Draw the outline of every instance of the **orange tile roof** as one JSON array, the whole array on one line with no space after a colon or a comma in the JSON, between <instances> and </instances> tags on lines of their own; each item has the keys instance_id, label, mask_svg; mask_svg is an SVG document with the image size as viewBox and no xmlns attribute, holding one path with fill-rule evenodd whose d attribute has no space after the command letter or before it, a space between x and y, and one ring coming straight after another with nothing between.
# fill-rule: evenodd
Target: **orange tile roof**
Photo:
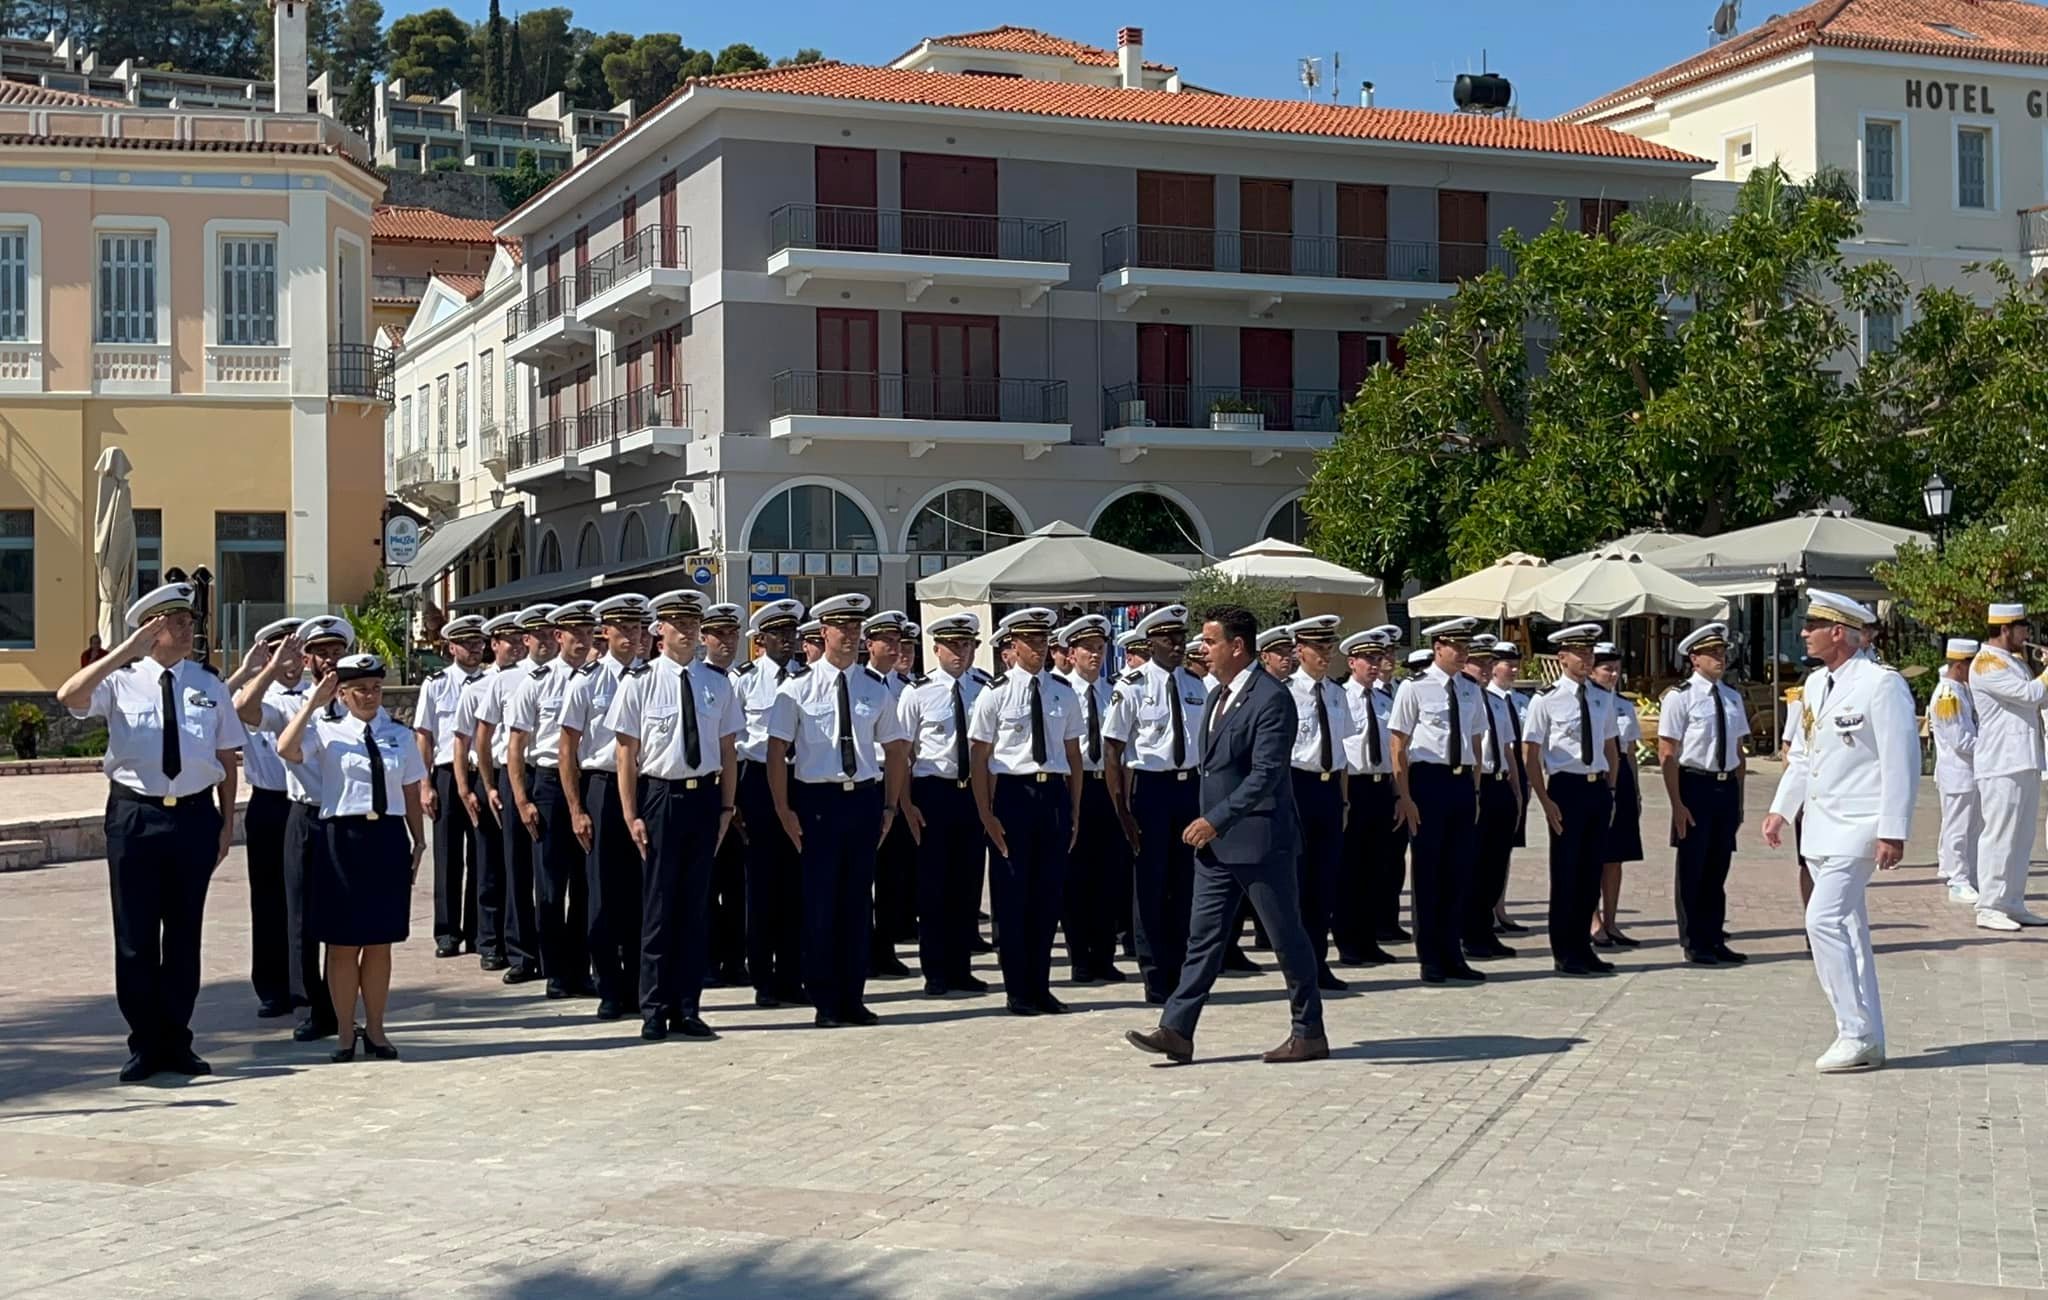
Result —
<instances>
[{"instance_id":1,"label":"orange tile roof","mask_svg":"<svg viewBox=\"0 0 2048 1300\"><path fill-rule=\"evenodd\" d=\"M511 239L499 239L499 244L508 252L514 267L522 267L524 263L524 250L522 241Z\"/></svg>"},{"instance_id":2,"label":"orange tile roof","mask_svg":"<svg viewBox=\"0 0 2048 1300\"><path fill-rule=\"evenodd\" d=\"M1602 128L1517 118L1345 106L1314 102L1101 87L1081 84L870 67L822 62L712 78L700 83L716 90L799 95L1138 124L1475 148L1542 152L1663 162L1705 162L1670 148Z\"/></svg>"},{"instance_id":3,"label":"orange tile roof","mask_svg":"<svg viewBox=\"0 0 2048 1300\"><path fill-rule=\"evenodd\" d=\"M1815 46L2048 67L2048 7L2028 0L1820 0L1766 22L1729 40L1564 114L1565 121L1595 118L1633 100L1716 78L1741 67ZM1971 34L1965 37L1941 29L1943 25Z\"/></svg>"},{"instance_id":4,"label":"orange tile roof","mask_svg":"<svg viewBox=\"0 0 2048 1300\"><path fill-rule=\"evenodd\" d=\"M467 301L472 301L483 292L484 284L484 276L477 274L454 274L437 272L436 277L450 288L458 293Z\"/></svg>"},{"instance_id":5,"label":"orange tile roof","mask_svg":"<svg viewBox=\"0 0 2048 1300\"><path fill-rule=\"evenodd\" d=\"M46 107L73 106L126 108L131 106L122 101L10 80L0 80L0 106L17 107Z\"/></svg>"},{"instance_id":6,"label":"orange tile roof","mask_svg":"<svg viewBox=\"0 0 2048 1300\"><path fill-rule=\"evenodd\" d=\"M398 205L377 205L373 219L373 240L394 242L495 244L494 221L454 217L425 207Z\"/></svg>"},{"instance_id":7,"label":"orange tile roof","mask_svg":"<svg viewBox=\"0 0 2048 1300\"><path fill-rule=\"evenodd\" d=\"M388 324L381 327L390 337L395 347L402 348L404 343L407 326L402 323L399 324Z\"/></svg>"},{"instance_id":8,"label":"orange tile roof","mask_svg":"<svg viewBox=\"0 0 2048 1300\"><path fill-rule=\"evenodd\" d=\"M111 150L161 152L191 152L328 156L353 167L382 183L382 178L372 166L344 150L328 145L305 142L232 140L177 140L134 137L108 137L8 133L0 135L0 145L11 147L44 147L80 150Z\"/></svg>"},{"instance_id":9,"label":"orange tile roof","mask_svg":"<svg viewBox=\"0 0 2048 1300\"><path fill-rule=\"evenodd\" d=\"M1090 45L1031 28L1013 25L1004 25L980 31L928 38L921 44L990 50L1068 58L1080 66L1117 67L1118 52L1107 48ZM1149 71L1170 72L1178 70L1171 65L1147 61L1144 65ZM917 51L913 48L898 59Z\"/></svg>"}]
</instances>

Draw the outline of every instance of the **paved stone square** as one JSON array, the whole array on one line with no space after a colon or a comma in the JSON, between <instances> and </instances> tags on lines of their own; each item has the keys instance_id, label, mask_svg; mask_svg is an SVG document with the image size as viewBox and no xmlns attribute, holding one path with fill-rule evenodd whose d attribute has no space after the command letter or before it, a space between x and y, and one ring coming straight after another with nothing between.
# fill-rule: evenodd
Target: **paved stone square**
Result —
<instances>
[{"instance_id":1,"label":"paved stone square","mask_svg":"<svg viewBox=\"0 0 2048 1300\"><path fill-rule=\"evenodd\" d=\"M1742 969L1686 968L1675 947L1667 850L1629 870L1624 925L1645 942L1610 980L1554 978L1542 942L1543 854L1518 853L1511 888L1518 917L1538 927L1482 988L1423 988L1409 964L1356 975L1327 1009L1334 1059L1284 1070L1256 1060L1287 1028L1278 975L1225 981L1202 1027L1194 1067L1158 1067L1120 1043L1122 1031L1154 1022L1135 985L1057 990L1084 1012L1060 1019L1008 1017L999 998L926 1000L913 980L870 986L880 1027L820 1033L797 1011L756 1011L742 990L708 995L718 1042L641 1044L636 1022L596 1023L587 1003L553 1002L432 954L428 884L416 894L415 940L400 950L391 1030L405 1060L337 1066L252 1014L245 874L239 849L215 877L196 1030L215 1076L121 1087L104 865L93 862L0 876L0 1296L855 1297L1626 1296L1977 1297L2041 1288L2048 1195L2048 937L1994 938L1946 902L1928 867L1936 821L1927 781L1907 869L1881 877L1871 896L1893 1063L1876 1075L1823 1078L1810 1069L1833 1027L1802 948L1794 863L1755 836L1770 784L1758 777L1730 894ZM1649 781L1645 840L1664 841L1662 790Z\"/></svg>"}]
</instances>

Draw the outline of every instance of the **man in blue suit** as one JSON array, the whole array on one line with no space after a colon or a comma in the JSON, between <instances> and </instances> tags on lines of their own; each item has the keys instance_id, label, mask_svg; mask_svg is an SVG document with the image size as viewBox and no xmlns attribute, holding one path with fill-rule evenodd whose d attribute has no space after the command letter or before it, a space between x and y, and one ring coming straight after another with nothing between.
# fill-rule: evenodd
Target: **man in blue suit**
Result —
<instances>
[{"instance_id":1,"label":"man in blue suit","mask_svg":"<svg viewBox=\"0 0 2048 1300\"><path fill-rule=\"evenodd\" d=\"M1215 682L1200 729L1200 817L1188 826L1182 838L1196 850L1189 947L1178 987L1167 1003L1157 1030L1125 1034L1131 1045L1182 1064L1192 1060L1194 1030L1211 988L1224 966L1225 948L1242 899L1247 896L1271 939L1288 986L1292 1027L1289 1039L1263 1056L1267 1063L1288 1063L1328 1058L1316 957L1300 917L1294 859L1299 850L1299 830L1291 780L1291 750L1299 719L1289 688L1258 667L1254 647L1258 631L1255 617L1243 607L1226 605L1208 612L1202 632Z\"/></svg>"}]
</instances>

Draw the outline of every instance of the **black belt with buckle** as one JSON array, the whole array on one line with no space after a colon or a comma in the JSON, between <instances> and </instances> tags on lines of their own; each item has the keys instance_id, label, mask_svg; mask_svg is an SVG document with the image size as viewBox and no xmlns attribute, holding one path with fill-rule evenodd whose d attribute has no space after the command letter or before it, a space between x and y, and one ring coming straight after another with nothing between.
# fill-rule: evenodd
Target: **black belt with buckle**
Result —
<instances>
[{"instance_id":1,"label":"black belt with buckle","mask_svg":"<svg viewBox=\"0 0 2048 1300\"><path fill-rule=\"evenodd\" d=\"M1729 771L1716 771L1688 766L1681 766L1681 774L1704 778L1709 778L1719 782L1724 782L1730 779L1734 774Z\"/></svg>"},{"instance_id":2,"label":"black belt with buckle","mask_svg":"<svg viewBox=\"0 0 2048 1300\"><path fill-rule=\"evenodd\" d=\"M182 801L201 801L204 793L185 796L153 796L116 782L109 787L114 798L128 802L136 802L169 809L176 809Z\"/></svg>"},{"instance_id":3,"label":"black belt with buckle","mask_svg":"<svg viewBox=\"0 0 2048 1300\"><path fill-rule=\"evenodd\" d=\"M1170 778L1177 781L1185 781L1195 774L1195 769L1183 768L1160 770L1133 769L1134 774L1141 777L1151 777Z\"/></svg>"},{"instance_id":4,"label":"black belt with buckle","mask_svg":"<svg viewBox=\"0 0 2048 1300\"><path fill-rule=\"evenodd\" d=\"M1040 784L1044 784L1056 778L1064 780L1066 774L1042 771L1033 773L1001 773L995 774L999 780L1007 780Z\"/></svg>"},{"instance_id":5,"label":"black belt with buckle","mask_svg":"<svg viewBox=\"0 0 2048 1300\"><path fill-rule=\"evenodd\" d=\"M866 780L842 779L830 779L814 782L803 782L802 784L820 788L836 788L842 791L852 791L866 787L880 784L880 777Z\"/></svg>"}]
</instances>

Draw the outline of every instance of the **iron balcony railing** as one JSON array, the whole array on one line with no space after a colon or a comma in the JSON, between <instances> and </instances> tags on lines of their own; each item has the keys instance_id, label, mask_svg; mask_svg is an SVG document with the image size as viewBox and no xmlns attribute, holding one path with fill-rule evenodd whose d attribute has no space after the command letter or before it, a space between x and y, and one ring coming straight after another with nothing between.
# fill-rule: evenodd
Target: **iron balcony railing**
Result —
<instances>
[{"instance_id":1,"label":"iron balcony railing","mask_svg":"<svg viewBox=\"0 0 2048 1300\"><path fill-rule=\"evenodd\" d=\"M1066 227L1063 221L1033 218L805 204L791 204L771 213L771 253L791 249L811 249L1052 262L1066 262Z\"/></svg>"},{"instance_id":2,"label":"iron balcony railing","mask_svg":"<svg viewBox=\"0 0 2048 1300\"><path fill-rule=\"evenodd\" d=\"M575 447L593 448L634 432L655 427L684 428L688 427L689 385L680 384L665 388L645 386L584 409L577 417Z\"/></svg>"},{"instance_id":3,"label":"iron balcony railing","mask_svg":"<svg viewBox=\"0 0 2048 1300\"><path fill-rule=\"evenodd\" d=\"M2048 251L2048 204L2021 210L2019 214L2021 225L2021 250L2030 253Z\"/></svg>"},{"instance_id":4,"label":"iron balcony railing","mask_svg":"<svg viewBox=\"0 0 2048 1300\"><path fill-rule=\"evenodd\" d=\"M334 343L329 345L328 371L330 395L365 399L389 403L393 401L393 377L395 366L395 354L389 350L362 343Z\"/></svg>"},{"instance_id":5,"label":"iron balcony railing","mask_svg":"<svg viewBox=\"0 0 2048 1300\"><path fill-rule=\"evenodd\" d=\"M456 461L452 453L445 449L435 450L417 449L399 457L395 465L396 484L400 489L432 483L449 483L454 482Z\"/></svg>"},{"instance_id":6,"label":"iron balcony railing","mask_svg":"<svg viewBox=\"0 0 2048 1300\"><path fill-rule=\"evenodd\" d=\"M561 317L573 303L571 292L573 279L546 285L507 310L507 337L514 338Z\"/></svg>"},{"instance_id":7,"label":"iron balcony railing","mask_svg":"<svg viewBox=\"0 0 2048 1300\"><path fill-rule=\"evenodd\" d=\"M505 433L493 418L481 424L477 431L477 452L479 460L483 462L502 462L506 454L505 445Z\"/></svg>"},{"instance_id":8,"label":"iron balcony railing","mask_svg":"<svg viewBox=\"0 0 2048 1300\"><path fill-rule=\"evenodd\" d=\"M1141 225L1117 227L1102 236L1103 269L1146 268L1452 284L1494 269L1513 270L1506 250L1490 244L1372 238Z\"/></svg>"},{"instance_id":9,"label":"iron balcony railing","mask_svg":"<svg viewBox=\"0 0 2048 1300\"><path fill-rule=\"evenodd\" d=\"M1267 431L1337 433L1344 402L1336 390L1140 383L1113 386L1104 391L1104 427L1217 428L1219 415L1225 416L1221 426L1255 424Z\"/></svg>"},{"instance_id":10,"label":"iron balcony railing","mask_svg":"<svg viewBox=\"0 0 2048 1300\"><path fill-rule=\"evenodd\" d=\"M571 415L540 422L523 433L508 436L507 470L512 472L563 457L577 446L578 417Z\"/></svg>"},{"instance_id":11,"label":"iron balcony railing","mask_svg":"<svg viewBox=\"0 0 2048 1300\"><path fill-rule=\"evenodd\" d=\"M855 418L885 418L1061 424L1069 422L1067 381L1051 379L936 377L856 372L788 371L773 376L772 410L776 417L803 415Z\"/></svg>"},{"instance_id":12,"label":"iron balcony railing","mask_svg":"<svg viewBox=\"0 0 2048 1300\"><path fill-rule=\"evenodd\" d=\"M682 269L689 266L689 228L677 226L655 226L646 228L595 257L577 272L579 284L578 299L584 300L608 290L621 281L649 268Z\"/></svg>"}]
</instances>

